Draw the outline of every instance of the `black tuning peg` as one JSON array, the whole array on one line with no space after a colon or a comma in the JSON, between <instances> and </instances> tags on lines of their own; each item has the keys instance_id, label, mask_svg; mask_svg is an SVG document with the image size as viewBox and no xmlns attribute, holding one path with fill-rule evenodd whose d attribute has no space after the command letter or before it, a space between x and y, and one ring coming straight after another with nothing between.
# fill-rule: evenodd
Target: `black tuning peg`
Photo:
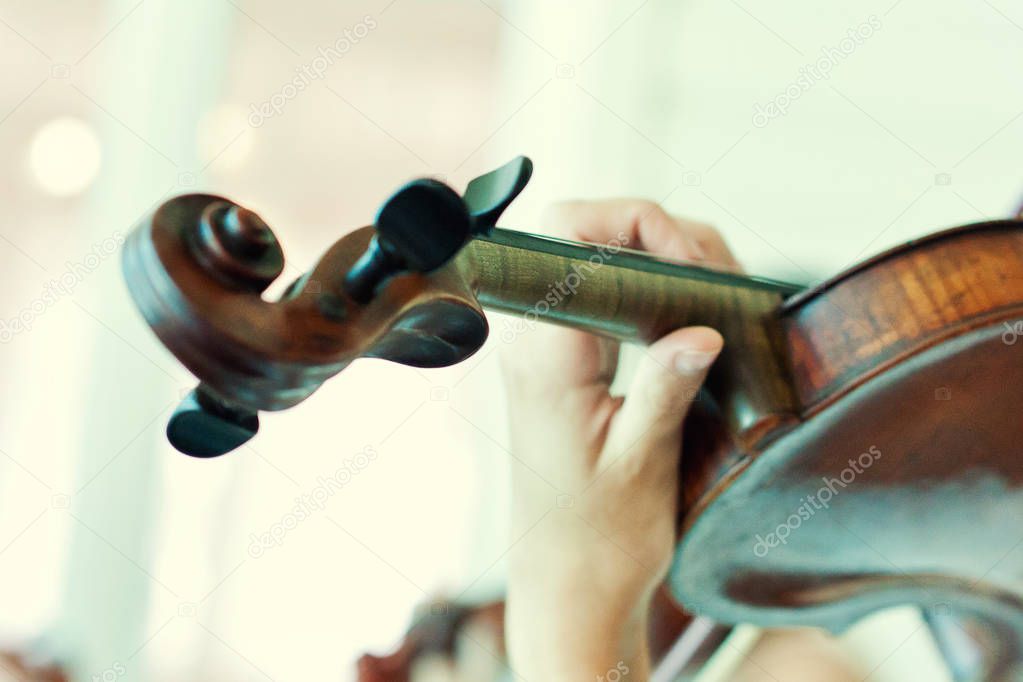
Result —
<instances>
[{"instance_id":1,"label":"black tuning peg","mask_svg":"<svg viewBox=\"0 0 1023 682\"><path fill-rule=\"evenodd\" d=\"M533 165L528 158L520 156L499 169L475 179L468 184L464 198L446 185L433 179L416 180L397 191L379 211L375 223L376 233L366 251L346 275L344 285L348 295L361 304L371 300L375 292L387 279L403 272L429 272L443 266L475 235L486 234L492 230L501 214L529 182Z\"/></svg>"},{"instance_id":2,"label":"black tuning peg","mask_svg":"<svg viewBox=\"0 0 1023 682\"><path fill-rule=\"evenodd\" d=\"M472 222L464 201L447 185L432 179L421 179L408 184L393 195L379 211L375 222L376 232L367 250L347 274L344 283L347 293L355 300L363 303L369 301L378 287L387 279L402 272L430 272L445 264L462 248L471 235Z\"/></svg>"},{"instance_id":3,"label":"black tuning peg","mask_svg":"<svg viewBox=\"0 0 1023 682\"><path fill-rule=\"evenodd\" d=\"M191 456L202 458L216 457L228 453L248 441L257 433L259 426L258 413L227 404L201 384L186 396L169 420L166 431L167 439L178 451Z\"/></svg>"},{"instance_id":4,"label":"black tuning peg","mask_svg":"<svg viewBox=\"0 0 1023 682\"><path fill-rule=\"evenodd\" d=\"M524 156L520 156L503 166L471 181L467 186L463 199L473 220L473 234L488 234L495 226L500 216L521 192L529 182L533 168L531 160Z\"/></svg>"}]
</instances>

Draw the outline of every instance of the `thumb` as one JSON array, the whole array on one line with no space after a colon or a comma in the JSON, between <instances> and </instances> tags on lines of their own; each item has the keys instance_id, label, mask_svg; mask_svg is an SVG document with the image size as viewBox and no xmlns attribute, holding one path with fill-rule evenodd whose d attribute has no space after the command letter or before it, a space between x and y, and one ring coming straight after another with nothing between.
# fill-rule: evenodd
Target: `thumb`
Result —
<instances>
[{"instance_id":1,"label":"thumb","mask_svg":"<svg viewBox=\"0 0 1023 682\"><path fill-rule=\"evenodd\" d=\"M672 465L677 459L681 444L681 425L706 376L708 370L722 349L723 340L719 333L707 327L689 327L672 332L647 348L628 390L622 407L614 417L602 456L612 460L632 460L634 471L645 470L650 459L665 460Z\"/></svg>"}]
</instances>

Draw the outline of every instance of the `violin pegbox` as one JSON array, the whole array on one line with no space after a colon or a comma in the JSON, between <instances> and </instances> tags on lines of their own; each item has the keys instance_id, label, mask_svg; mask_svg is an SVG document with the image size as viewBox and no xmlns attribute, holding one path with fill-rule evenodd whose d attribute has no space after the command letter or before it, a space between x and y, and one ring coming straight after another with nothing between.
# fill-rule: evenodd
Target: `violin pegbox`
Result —
<instances>
[{"instance_id":1,"label":"violin pegbox","mask_svg":"<svg viewBox=\"0 0 1023 682\"><path fill-rule=\"evenodd\" d=\"M200 385L186 397L168 424L167 437L183 453L201 457L217 456L238 447L257 433L259 411L284 409L300 402L358 357L374 357L419 367L437 367L455 364L475 353L487 339L488 324L474 292L474 272L457 254L475 235L485 234L529 179L531 163L523 157L471 183L464 199L447 186L432 179L417 180L401 188L380 208L374 225L353 231L335 243L310 272L294 280L279 301L265 301L262 295L284 270L284 254L271 229L257 214L221 197L197 193L168 200L132 231L124 246L123 269L132 299L160 340L199 379Z\"/></svg>"},{"instance_id":2,"label":"violin pegbox","mask_svg":"<svg viewBox=\"0 0 1023 682\"><path fill-rule=\"evenodd\" d=\"M380 209L375 220L375 233L366 249L344 277L344 288L349 297L360 303L368 303L391 278L408 273L428 274L437 272L451 261L473 237L489 234L504 211L527 185L532 173L532 162L521 155L505 165L470 182L463 197L441 182L431 179L416 180L399 189ZM482 346L487 337L488 324L470 286L471 274L453 271L435 276L436 283L447 288L450 294L418 305L395 322L390 331L366 354L420 367L448 366L467 358Z\"/></svg>"}]
</instances>

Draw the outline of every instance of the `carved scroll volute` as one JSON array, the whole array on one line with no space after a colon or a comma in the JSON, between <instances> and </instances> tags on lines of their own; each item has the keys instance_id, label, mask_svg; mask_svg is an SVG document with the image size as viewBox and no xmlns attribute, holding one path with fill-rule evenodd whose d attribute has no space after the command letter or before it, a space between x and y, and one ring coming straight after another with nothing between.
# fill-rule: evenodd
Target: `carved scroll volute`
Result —
<instances>
[{"instance_id":1,"label":"carved scroll volute","mask_svg":"<svg viewBox=\"0 0 1023 682\"><path fill-rule=\"evenodd\" d=\"M244 441L256 431L256 410L278 410L297 404L359 356L376 357L418 366L441 366L456 363L476 351L487 338L487 324L460 267L454 264L428 274L403 273L382 284L371 302L357 303L344 292L343 277L366 249L374 233L373 227L359 229L334 244L312 271L294 281L279 301L265 301L261 295L284 269L283 254L271 230L256 215L220 197L195 194L169 200L131 233L124 250L124 270L131 296L161 341L202 382L186 411L188 429L204 425L191 417L227 419L222 437ZM215 446L211 452L191 452L202 457L221 454ZM245 438L236 428L251 432Z\"/></svg>"}]
</instances>

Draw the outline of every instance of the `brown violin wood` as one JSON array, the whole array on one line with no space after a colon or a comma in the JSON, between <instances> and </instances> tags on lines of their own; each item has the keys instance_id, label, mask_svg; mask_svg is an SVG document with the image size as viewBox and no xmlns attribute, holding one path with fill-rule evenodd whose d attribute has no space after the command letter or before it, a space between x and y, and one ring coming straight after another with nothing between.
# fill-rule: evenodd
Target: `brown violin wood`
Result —
<instances>
[{"instance_id":1,"label":"brown violin wood","mask_svg":"<svg viewBox=\"0 0 1023 682\"><path fill-rule=\"evenodd\" d=\"M1023 260L1023 242L1018 221L999 221L939 233L883 253L819 287L790 299L782 312L800 403L808 410L839 395L909 355L974 326L988 324L1015 313L1023 297L1023 275L1019 265Z\"/></svg>"},{"instance_id":2,"label":"brown violin wood","mask_svg":"<svg viewBox=\"0 0 1023 682\"><path fill-rule=\"evenodd\" d=\"M294 406L357 357L376 357L424 367L451 365L479 350L489 333L483 308L515 315L508 334L536 321L560 324L627 341L647 343L682 325L707 325L720 330L727 344L685 429L678 553L669 583L681 605L721 623L824 626L838 631L879 608L912 603L925 609L954 665L966 669L950 627L962 626L987 653L969 674L981 679L1021 679L1023 574L1023 417L1023 221L989 222L939 233L882 254L812 290L660 259L619 248L579 244L500 230L472 239L450 263L432 272L389 275L365 303L346 294L345 276L370 246L374 230L365 227L339 240L309 274L298 279L279 302L261 298L263 279L279 264L269 256L255 263L234 261L243 251L273 243L252 213L219 205L220 197L192 195L169 201L131 235L126 246L125 269L133 296L161 340L217 397L256 411Z\"/></svg>"},{"instance_id":3,"label":"brown violin wood","mask_svg":"<svg viewBox=\"0 0 1023 682\"><path fill-rule=\"evenodd\" d=\"M789 300L780 312L792 352L792 376L801 403L801 422L758 450L717 455L733 467L699 492L685 495L699 501L687 510L671 584L680 602L723 622L749 622L764 625L819 625L838 631L877 609L906 604L953 611L977 638L975 676L962 679L1019 680L1021 675L1023 556L1019 521L1023 516L1023 345L1016 342L1023 325L1023 222L999 222L952 230L888 252L808 293Z\"/></svg>"}]
</instances>

